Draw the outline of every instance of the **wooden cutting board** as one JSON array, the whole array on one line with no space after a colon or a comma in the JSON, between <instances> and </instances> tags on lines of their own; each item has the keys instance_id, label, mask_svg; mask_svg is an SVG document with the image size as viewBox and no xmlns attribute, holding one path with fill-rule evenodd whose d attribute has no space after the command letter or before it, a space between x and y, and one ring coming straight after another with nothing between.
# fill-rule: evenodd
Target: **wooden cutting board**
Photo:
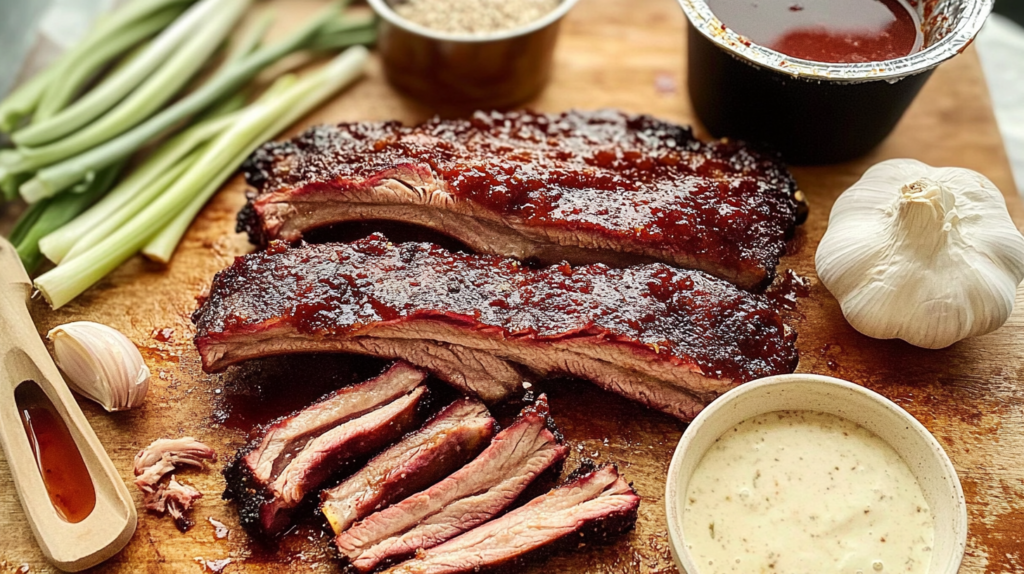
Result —
<instances>
[{"instance_id":1,"label":"wooden cutting board","mask_svg":"<svg viewBox=\"0 0 1024 574\"><path fill-rule=\"evenodd\" d=\"M960 474L969 507L969 543L962 573L1024 572L1024 304L999 331L940 351L923 351L902 343L870 340L856 333L845 323L836 302L816 280L812 256L825 228L831 203L873 163L891 157L913 157L934 165L968 167L986 174L1004 191L1016 223L1024 226L1024 209L1016 193L975 52L971 50L939 68L895 132L877 151L862 160L837 166L793 169L812 210L781 265L811 279L811 296L802 299L792 323L799 334L800 371L831 375L858 382L891 398L915 415L943 444ZM207 442L226 458L246 440L243 428L260 420L259 401L282 408L297 406L333 386L378 367L370 360L331 357L256 362L216 377L202 374L191 340L194 297L208 286L213 274L250 249L243 237L234 233L234 215L243 202L243 183L237 179L226 186L195 223L169 268L134 259L59 313L37 300L32 310L41 333L71 320L95 320L120 328L142 348L154 376L147 404L137 411L110 415L89 402L82 406L126 481L130 481L133 455L155 438L188 434ZM614 107L685 123L695 122L685 92L684 19L674 0L583 0L565 20L551 86L529 106L544 111ZM574 449L567 471L583 456L618 463L643 497L637 530L607 545L567 550L529 561L521 573L675 572L667 546L663 504L664 477L683 424L581 383L551 383L553 414ZM196 527L181 535L168 519L140 512L139 529L128 548L97 570L105 572L273 572L336 571L326 540L316 528L304 527L287 537L278 550L254 546L237 525L234 509L219 499L224 486L218 463L205 472L185 471L178 478L206 493L195 509ZM414 123L430 117L432 111L393 92L374 61L367 78L301 123L296 129L320 122L396 119ZM0 568L18 572L50 571L30 534L4 461L0 463ZM274 2L279 18L277 34L300 21L321 2L282 0ZM210 518L224 524L228 534L220 538ZM8 230L14 214L6 213L1 231Z\"/></svg>"}]
</instances>

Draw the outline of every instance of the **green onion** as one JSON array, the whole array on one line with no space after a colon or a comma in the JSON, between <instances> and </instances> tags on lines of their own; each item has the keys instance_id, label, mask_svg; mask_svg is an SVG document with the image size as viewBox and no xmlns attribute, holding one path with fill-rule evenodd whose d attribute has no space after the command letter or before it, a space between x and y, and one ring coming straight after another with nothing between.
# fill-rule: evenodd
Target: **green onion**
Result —
<instances>
[{"instance_id":1,"label":"green onion","mask_svg":"<svg viewBox=\"0 0 1024 574\"><path fill-rule=\"evenodd\" d=\"M43 238L40 242L41 251L54 263L59 263L85 235L111 217L133 198L144 192L192 151L221 133L237 120L238 114L236 110L241 107L241 100L233 98L215 110L220 113L204 120L164 143L114 189L91 208L66 225Z\"/></svg>"},{"instance_id":2,"label":"green onion","mask_svg":"<svg viewBox=\"0 0 1024 574\"><path fill-rule=\"evenodd\" d=\"M68 61L61 69L61 76L53 81L40 102L33 116L33 121L36 126L65 108L80 90L97 72L141 42L165 28L181 14L181 10L174 6L152 15L92 50ZM26 128L17 136L23 140L21 133L31 136L31 128ZM24 145L39 145L30 141Z\"/></svg>"},{"instance_id":3,"label":"green onion","mask_svg":"<svg viewBox=\"0 0 1024 574\"><path fill-rule=\"evenodd\" d=\"M273 23L275 17L273 11L266 11L234 46L224 65L229 65L234 63L257 50L263 42L267 32Z\"/></svg>"},{"instance_id":4,"label":"green onion","mask_svg":"<svg viewBox=\"0 0 1024 574\"><path fill-rule=\"evenodd\" d=\"M16 222L8 238L9 242L13 245L17 245L24 239L28 232L36 222L45 210L48 202L39 202L35 204L28 205Z\"/></svg>"},{"instance_id":5,"label":"green onion","mask_svg":"<svg viewBox=\"0 0 1024 574\"><path fill-rule=\"evenodd\" d=\"M73 185L91 171L103 168L125 158L149 141L185 119L198 113L260 72L264 68L297 50L301 49L316 36L321 27L336 17L341 5L334 4L311 22L282 42L259 49L217 73L196 90L149 119L117 137L83 153L39 170L33 178L20 187L21 195L30 201L51 196ZM4 167L0 165L0 180L4 179Z\"/></svg>"},{"instance_id":6,"label":"green onion","mask_svg":"<svg viewBox=\"0 0 1024 574\"><path fill-rule=\"evenodd\" d=\"M333 51L357 45L371 45L376 42L377 34L375 29L371 23L371 27L363 27L355 28L345 31L341 31L331 35L323 35L318 37L309 48L314 50Z\"/></svg>"},{"instance_id":7,"label":"green onion","mask_svg":"<svg viewBox=\"0 0 1024 574\"><path fill-rule=\"evenodd\" d=\"M53 79L58 76L58 66L52 66L37 74L14 91L0 104L0 132L10 133L27 117L33 113Z\"/></svg>"},{"instance_id":8,"label":"green onion","mask_svg":"<svg viewBox=\"0 0 1024 574\"><path fill-rule=\"evenodd\" d=\"M136 0L100 18L94 30L81 42L63 54L52 64L10 94L0 105L0 132L10 133L18 127L22 120L33 114L46 94L52 83L61 81L67 72L65 67L71 62L107 43L115 41L129 27L155 13L170 7L180 8L196 0Z\"/></svg>"},{"instance_id":9,"label":"green onion","mask_svg":"<svg viewBox=\"0 0 1024 574\"><path fill-rule=\"evenodd\" d=\"M11 139L20 147L40 146L60 139L76 132L115 106L138 86L143 83L192 36L217 11L217 0L202 0L186 12L164 31L140 54L126 66L107 78L68 107L43 121L35 123L13 134Z\"/></svg>"},{"instance_id":10,"label":"green onion","mask_svg":"<svg viewBox=\"0 0 1024 574\"><path fill-rule=\"evenodd\" d=\"M215 11L208 14L208 18L187 42L182 46L140 86L123 101L99 119L71 135L53 143L39 148L19 148L22 160L12 171L30 171L69 157L94 147L132 128L156 112L185 85L223 41L248 5L249 0L222 0ZM30 203L42 197L24 197ZM14 136L16 143L20 144L17 132Z\"/></svg>"},{"instance_id":11,"label":"green onion","mask_svg":"<svg viewBox=\"0 0 1024 574\"><path fill-rule=\"evenodd\" d=\"M173 166L154 181L128 200L122 206L82 235L62 259L61 264L68 262L85 252L129 221L166 190L194 164L200 155L201 149L192 152Z\"/></svg>"},{"instance_id":12,"label":"green onion","mask_svg":"<svg viewBox=\"0 0 1024 574\"><path fill-rule=\"evenodd\" d=\"M150 242L161 228L171 224L179 213L199 198L209 198L244 158L264 141L292 124L356 78L362 71L368 58L367 49L353 46L326 66L303 78L279 94L249 106L230 129L208 145L195 164L167 190L129 222L81 255L62 264L37 278L35 285L54 308L59 308L79 295ZM224 158L231 158L226 164Z\"/></svg>"},{"instance_id":13,"label":"green onion","mask_svg":"<svg viewBox=\"0 0 1024 574\"><path fill-rule=\"evenodd\" d=\"M65 224L85 209L108 190L119 173L122 166L119 164L103 170L91 181L80 184L82 189L75 193L69 193L57 198L48 199L45 206L35 213L32 205L24 216L34 218L31 224L20 236L16 245L17 251L26 269L30 273L36 269L43 259L39 246L39 239Z\"/></svg>"}]
</instances>

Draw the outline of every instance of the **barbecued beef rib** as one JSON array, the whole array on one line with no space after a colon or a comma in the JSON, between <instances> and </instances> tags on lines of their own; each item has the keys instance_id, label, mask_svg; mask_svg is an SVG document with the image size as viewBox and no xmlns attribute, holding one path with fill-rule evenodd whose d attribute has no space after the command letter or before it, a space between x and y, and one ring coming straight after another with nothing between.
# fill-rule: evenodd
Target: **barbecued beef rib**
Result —
<instances>
[{"instance_id":1,"label":"barbecued beef rib","mask_svg":"<svg viewBox=\"0 0 1024 574\"><path fill-rule=\"evenodd\" d=\"M454 402L439 413L426 425L389 448L337 486L321 493L321 509L335 532L343 532L356 521L428 487L462 467L486 447L495 432L497 424L483 404L476 399L464 398Z\"/></svg>"},{"instance_id":2,"label":"barbecued beef rib","mask_svg":"<svg viewBox=\"0 0 1024 574\"><path fill-rule=\"evenodd\" d=\"M234 363L266 354L325 351L350 351L372 339L387 347L397 341L427 341L525 366L538 374L567 373L593 380L605 388L687 420L717 396L740 383L764 376L792 372L797 363L794 335L766 299L699 272L652 264L617 270L597 264L573 268L566 264L534 270L502 257L452 253L434 245L418 243L394 245L378 234L349 244L309 245L291 249L281 244L241 258L215 277L210 293L193 317L198 329L195 342L207 371L219 371ZM452 382L451 376L414 357L404 357ZM500 386L488 398L501 398Z\"/></svg>"},{"instance_id":3,"label":"barbecued beef rib","mask_svg":"<svg viewBox=\"0 0 1024 574\"><path fill-rule=\"evenodd\" d=\"M276 534L289 524L291 512L306 496L319 486L345 463L368 456L384 448L414 428L420 419L416 410L426 389L420 385L425 374L403 363L398 363L382 375L370 381L337 391L323 400L269 426L263 436L241 451L224 472L227 485L224 498L237 500L242 525L253 533L264 535Z\"/></svg>"},{"instance_id":4,"label":"barbecued beef rib","mask_svg":"<svg viewBox=\"0 0 1024 574\"><path fill-rule=\"evenodd\" d=\"M441 545L418 553L416 557L385 571L385 574L450 574L478 572L482 569L509 562L530 552L571 535L585 531L598 532L604 536L615 535L635 525L640 499L638 495L612 465L607 465L531 501L501 517L486 523Z\"/></svg>"},{"instance_id":5,"label":"barbecued beef rib","mask_svg":"<svg viewBox=\"0 0 1024 574\"><path fill-rule=\"evenodd\" d=\"M312 493L346 462L371 455L379 451L415 428L418 421L416 414L419 402L426 391L426 387L418 387L408 394L379 409L335 427L312 440L296 454L267 489L271 497L262 507L261 512L263 525L268 532L274 533L287 525L287 521L282 522L280 515L298 505L306 495Z\"/></svg>"},{"instance_id":6,"label":"barbecued beef rib","mask_svg":"<svg viewBox=\"0 0 1024 574\"><path fill-rule=\"evenodd\" d=\"M628 265L661 261L680 267L699 269L749 289L769 284L803 209L794 180L775 158L755 153L740 143L725 141L705 143L695 138L690 129L651 118L607 111L543 115L530 112L478 113L469 120L435 120L410 128L397 123L357 123L315 127L289 141L267 143L250 157L243 169L255 190L239 217L239 231L248 231L253 242L263 244L272 239L298 240L309 229L329 224L357 220L394 220L428 227L454 237L479 252L554 263Z\"/></svg>"},{"instance_id":7,"label":"barbecued beef rib","mask_svg":"<svg viewBox=\"0 0 1024 574\"><path fill-rule=\"evenodd\" d=\"M368 517L348 530L339 533L335 540L339 550L358 571L370 572L383 562L407 557L420 550L433 547L483 523L507 508L537 476L561 464L569 451L553 431L554 425L550 419L546 397L542 394L535 403L527 407L516 421L496 436L488 447L470 463L431 487Z\"/></svg>"},{"instance_id":8,"label":"barbecued beef rib","mask_svg":"<svg viewBox=\"0 0 1024 574\"><path fill-rule=\"evenodd\" d=\"M424 381L426 374L403 362L397 362L381 375L368 381L340 389L314 404L292 415L276 421L264 430L261 438L242 451L242 455L233 461L226 472L229 477L241 473L237 478L229 480L229 489L234 483L245 482L266 486L276 479L295 455L313 439L341 424L384 406L410 392Z\"/></svg>"}]
</instances>

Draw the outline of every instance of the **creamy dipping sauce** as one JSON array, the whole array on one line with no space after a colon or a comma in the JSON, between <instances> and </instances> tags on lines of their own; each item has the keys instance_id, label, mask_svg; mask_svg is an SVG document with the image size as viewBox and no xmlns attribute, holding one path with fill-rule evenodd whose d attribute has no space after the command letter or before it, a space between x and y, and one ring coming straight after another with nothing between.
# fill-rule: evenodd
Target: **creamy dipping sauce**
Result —
<instances>
[{"instance_id":1,"label":"creamy dipping sauce","mask_svg":"<svg viewBox=\"0 0 1024 574\"><path fill-rule=\"evenodd\" d=\"M701 574L730 573L826 574L927 573L935 531L934 518L914 475L894 449L873 433L841 417L810 411L782 411L756 416L737 425L717 440L699 463L689 483L683 513L683 538Z\"/></svg>"}]
</instances>

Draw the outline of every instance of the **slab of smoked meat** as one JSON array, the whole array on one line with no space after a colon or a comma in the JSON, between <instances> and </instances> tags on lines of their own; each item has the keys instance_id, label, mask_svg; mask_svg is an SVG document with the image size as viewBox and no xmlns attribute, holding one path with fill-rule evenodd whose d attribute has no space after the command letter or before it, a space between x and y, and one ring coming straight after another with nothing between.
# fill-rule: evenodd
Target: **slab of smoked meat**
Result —
<instances>
[{"instance_id":1,"label":"slab of smoked meat","mask_svg":"<svg viewBox=\"0 0 1024 574\"><path fill-rule=\"evenodd\" d=\"M539 375L565 373L594 381L602 387L689 421L709 401L738 384L765 376L792 372L797 364L795 337L768 300L701 272L681 270L659 263L616 270L600 264L573 268L566 264L534 270L508 258L451 253L434 245L422 243L392 244L383 236L374 235L350 244L309 245L290 249L282 244L242 257L215 277L209 294L193 317L198 329L195 342L207 371L219 371L234 363L259 356L308 352L355 352L402 358L468 391L478 390L492 400L515 393L516 382L488 376L479 361L467 362L467 371L437 369L420 355L406 353L412 342L431 343L460 356L490 356L504 366L514 362Z\"/></svg>"},{"instance_id":2,"label":"slab of smoked meat","mask_svg":"<svg viewBox=\"0 0 1024 574\"><path fill-rule=\"evenodd\" d=\"M267 143L250 157L243 169L254 191L239 218L239 231L247 231L257 245L275 239L296 240L313 228L348 221L389 220L424 226L456 238L477 252L537 260L544 264L601 262L615 267L659 261L679 267L702 270L751 290L768 284L805 207L792 177L774 156L760 154L735 141L701 142L689 128L646 117L609 110L545 115L530 112L478 113L468 120L434 120L410 128L397 123L357 123L315 127L289 141Z\"/></svg>"},{"instance_id":3,"label":"slab of smoked meat","mask_svg":"<svg viewBox=\"0 0 1024 574\"><path fill-rule=\"evenodd\" d=\"M479 572L483 569L511 562L529 553L572 535L586 534L592 536L606 537L616 535L634 526L640 501L638 495L611 464L576 479L537 498L499 518L486 523L441 545L419 552L416 557L385 571L385 574L451 574Z\"/></svg>"}]
</instances>

